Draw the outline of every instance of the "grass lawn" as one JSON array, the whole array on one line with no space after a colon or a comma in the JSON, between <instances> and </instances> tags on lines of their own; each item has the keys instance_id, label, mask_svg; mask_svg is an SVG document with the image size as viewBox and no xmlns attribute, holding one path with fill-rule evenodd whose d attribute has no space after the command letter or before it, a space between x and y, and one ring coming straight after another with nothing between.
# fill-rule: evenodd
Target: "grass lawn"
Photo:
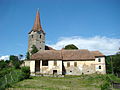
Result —
<instances>
[{"instance_id":1,"label":"grass lawn","mask_svg":"<svg viewBox=\"0 0 120 90\"><path fill-rule=\"evenodd\" d=\"M73 76L57 77L42 77L36 76L38 77L32 77L32 79L27 79L19 82L12 85L12 88L14 88L14 90L19 90L17 89L22 90L101 90L100 86L105 82L106 82L105 77L104 75L82 75L80 76Z\"/></svg>"}]
</instances>

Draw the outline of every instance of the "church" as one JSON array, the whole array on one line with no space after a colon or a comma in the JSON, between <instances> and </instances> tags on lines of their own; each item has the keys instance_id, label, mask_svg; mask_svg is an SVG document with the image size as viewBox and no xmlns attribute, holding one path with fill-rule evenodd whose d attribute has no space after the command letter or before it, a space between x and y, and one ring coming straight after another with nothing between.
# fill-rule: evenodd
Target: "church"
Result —
<instances>
[{"instance_id":1,"label":"church","mask_svg":"<svg viewBox=\"0 0 120 90\"><path fill-rule=\"evenodd\" d=\"M45 45L45 36L46 34L42 28L40 20L40 15L39 11L37 11L35 21L32 30L28 33L29 37L28 42L28 52L29 52L31 56L30 55L30 60L26 60L25 62L25 66L29 66L30 68L31 75L66 75L73 75L90 74L96 73L101 74L106 74L105 56L99 51L90 51L86 49L72 50L67 50L63 49L59 50L56 50L51 47ZM32 55L31 53L33 44L39 50L38 52Z\"/></svg>"}]
</instances>

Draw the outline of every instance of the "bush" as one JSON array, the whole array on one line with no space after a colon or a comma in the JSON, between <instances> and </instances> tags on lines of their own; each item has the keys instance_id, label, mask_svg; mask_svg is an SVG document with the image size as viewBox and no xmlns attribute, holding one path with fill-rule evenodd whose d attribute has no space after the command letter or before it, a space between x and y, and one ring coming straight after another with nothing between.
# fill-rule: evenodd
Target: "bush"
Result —
<instances>
[{"instance_id":1,"label":"bush","mask_svg":"<svg viewBox=\"0 0 120 90\"><path fill-rule=\"evenodd\" d=\"M21 68L22 74L22 78L24 79L28 79L30 76L30 67L23 67Z\"/></svg>"},{"instance_id":2,"label":"bush","mask_svg":"<svg viewBox=\"0 0 120 90\"><path fill-rule=\"evenodd\" d=\"M101 90L109 90L110 88L110 83L109 82L105 82L105 83L101 85Z\"/></svg>"}]
</instances>

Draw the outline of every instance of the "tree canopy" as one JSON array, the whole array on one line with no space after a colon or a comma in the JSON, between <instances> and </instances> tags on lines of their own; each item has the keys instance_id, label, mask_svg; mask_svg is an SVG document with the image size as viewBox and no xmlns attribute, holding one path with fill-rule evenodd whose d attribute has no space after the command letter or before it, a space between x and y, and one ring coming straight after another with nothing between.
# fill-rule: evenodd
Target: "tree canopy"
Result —
<instances>
[{"instance_id":1,"label":"tree canopy","mask_svg":"<svg viewBox=\"0 0 120 90\"><path fill-rule=\"evenodd\" d=\"M107 73L112 73L116 75L120 75L120 54L117 53L116 55L107 56L106 59L106 65Z\"/></svg>"},{"instance_id":2,"label":"tree canopy","mask_svg":"<svg viewBox=\"0 0 120 90\"><path fill-rule=\"evenodd\" d=\"M77 47L73 44L68 44L70 45L66 45L64 49L70 50L73 49L78 49L78 47Z\"/></svg>"},{"instance_id":3,"label":"tree canopy","mask_svg":"<svg viewBox=\"0 0 120 90\"><path fill-rule=\"evenodd\" d=\"M9 59L12 64L16 69L20 68L20 65L21 63L18 57L19 56L11 55L10 55Z\"/></svg>"},{"instance_id":4,"label":"tree canopy","mask_svg":"<svg viewBox=\"0 0 120 90\"><path fill-rule=\"evenodd\" d=\"M28 51L26 54L26 59L30 60L28 59L30 59L30 55Z\"/></svg>"}]
</instances>

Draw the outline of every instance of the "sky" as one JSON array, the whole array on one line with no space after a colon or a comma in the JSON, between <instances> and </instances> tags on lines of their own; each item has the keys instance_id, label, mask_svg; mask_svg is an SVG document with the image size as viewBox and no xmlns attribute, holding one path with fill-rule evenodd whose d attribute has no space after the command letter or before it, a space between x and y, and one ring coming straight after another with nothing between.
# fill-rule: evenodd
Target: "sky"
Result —
<instances>
[{"instance_id":1,"label":"sky","mask_svg":"<svg viewBox=\"0 0 120 90\"><path fill-rule=\"evenodd\" d=\"M102 52L103 54L108 55L115 54L118 50L120 46L120 0L0 0L0 33L1 31L0 38L0 59L2 59L6 58L10 55L17 55L21 54L25 55L27 51L28 43L28 32L32 29L34 22L36 14L37 9L39 8L42 27L43 29L46 33L46 44L54 48L59 50L68 44L74 44L81 49L87 49L92 51L94 50L98 50Z\"/></svg>"}]
</instances>

